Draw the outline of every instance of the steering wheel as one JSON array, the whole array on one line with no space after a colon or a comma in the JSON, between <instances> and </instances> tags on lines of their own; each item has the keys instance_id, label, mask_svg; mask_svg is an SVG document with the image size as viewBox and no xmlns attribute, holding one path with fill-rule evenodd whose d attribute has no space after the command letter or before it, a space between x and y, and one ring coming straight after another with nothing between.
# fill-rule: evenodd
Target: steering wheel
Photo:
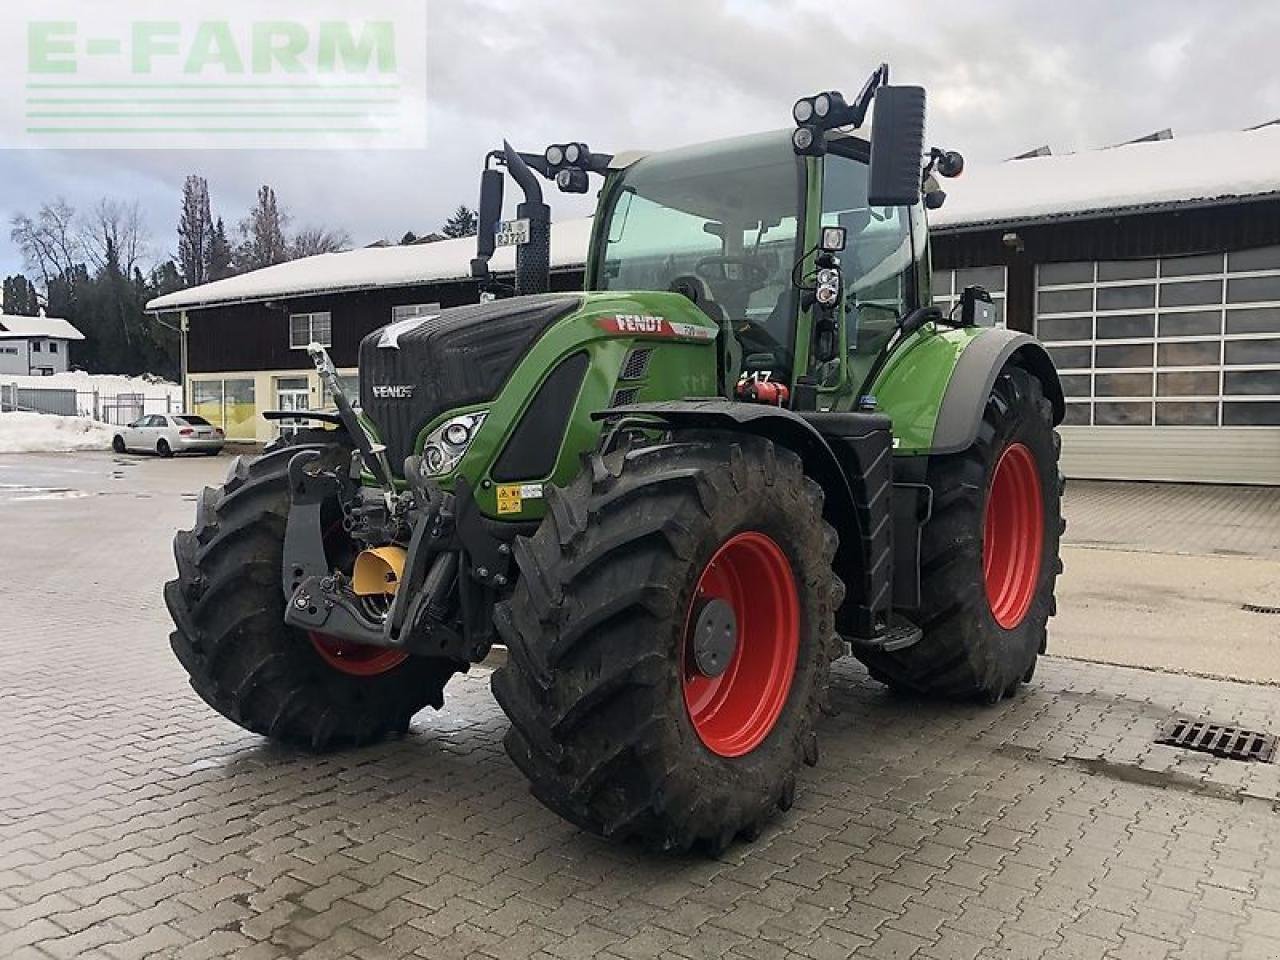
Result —
<instances>
[{"instance_id":1,"label":"steering wheel","mask_svg":"<svg viewBox=\"0 0 1280 960\"><path fill-rule=\"evenodd\" d=\"M766 285L770 276L770 271L754 258L742 256L719 255L705 257L697 261L694 268L695 274L702 279L712 283L744 283L753 291ZM730 268L741 268L737 272Z\"/></svg>"}]
</instances>

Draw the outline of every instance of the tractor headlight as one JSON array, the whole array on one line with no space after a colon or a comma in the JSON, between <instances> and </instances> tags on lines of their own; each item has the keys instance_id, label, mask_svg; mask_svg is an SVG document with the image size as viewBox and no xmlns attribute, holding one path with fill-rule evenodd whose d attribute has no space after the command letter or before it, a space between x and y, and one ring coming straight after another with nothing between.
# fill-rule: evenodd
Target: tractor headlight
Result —
<instances>
[{"instance_id":1,"label":"tractor headlight","mask_svg":"<svg viewBox=\"0 0 1280 960\"><path fill-rule=\"evenodd\" d=\"M793 109L793 118L798 125L807 124L813 116L814 112L814 105L812 100L808 98L803 98L795 102Z\"/></svg>"},{"instance_id":2,"label":"tractor headlight","mask_svg":"<svg viewBox=\"0 0 1280 960\"><path fill-rule=\"evenodd\" d=\"M564 152L565 161L571 164L578 164L581 158L582 153L580 145L575 143L571 143L566 146Z\"/></svg>"},{"instance_id":3,"label":"tractor headlight","mask_svg":"<svg viewBox=\"0 0 1280 960\"><path fill-rule=\"evenodd\" d=\"M558 145L552 145L547 148L544 155L548 164L553 167L559 167L564 161L564 149Z\"/></svg>"},{"instance_id":4,"label":"tractor headlight","mask_svg":"<svg viewBox=\"0 0 1280 960\"><path fill-rule=\"evenodd\" d=\"M469 448L476 434L486 418L488 411L478 411L451 418L429 434L424 444L420 467L424 476L435 477L449 473L456 467Z\"/></svg>"},{"instance_id":5,"label":"tractor headlight","mask_svg":"<svg viewBox=\"0 0 1280 960\"><path fill-rule=\"evenodd\" d=\"M826 93L822 93L813 99L813 111L820 120L826 118L830 111L831 107L831 97Z\"/></svg>"}]
</instances>

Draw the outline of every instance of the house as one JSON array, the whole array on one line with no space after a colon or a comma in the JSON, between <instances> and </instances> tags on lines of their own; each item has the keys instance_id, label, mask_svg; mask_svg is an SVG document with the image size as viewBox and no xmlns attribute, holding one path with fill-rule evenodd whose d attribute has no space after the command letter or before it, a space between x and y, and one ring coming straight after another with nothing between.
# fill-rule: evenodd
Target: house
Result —
<instances>
[{"instance_id":1,"label":"house","mask_svg":"<svg viewBox=\"0 0 1280 960\"><path fill-rule=\"evenodd\" d=\"M66 320L44 316L32 317L0 314L0 374L27 375L51 375L64 372L68 369L68 346L70 342L84 340L83 335Z\"/></svg>"},{"instance_id":2,"label":"house","mask_svg":"<svg viewBox=\"0 0 1280 960\"><path fill-rule=\"evenodd\" d=\"M1038 335L1055 359L1068 397L1063 462L1068 477L1280 484L1280 163L1280 123L1257 128L1177 138L1166 132L1114 147L1060 156L1042 147L1000 164L972 165L959 180L947 181L948 202L933 213L933 298L943 306L953 304L965 286L977 283L992 291L1002 324ZM235 436L265 441L276 429L254 411L325 402L303 348L311 338L327 343L344 374L354 379L357 346L365 333L394 319L479 298L468 268L474 241L449 240L425 245L362 250L310 258L161 297L148 309L186 317L188 400ZM579 219L552 227L553 288L578 290L582 283L591 221ZM513 251L504 247L493 261L495 271L513 270Z\"/></svg>"}]
</instances>

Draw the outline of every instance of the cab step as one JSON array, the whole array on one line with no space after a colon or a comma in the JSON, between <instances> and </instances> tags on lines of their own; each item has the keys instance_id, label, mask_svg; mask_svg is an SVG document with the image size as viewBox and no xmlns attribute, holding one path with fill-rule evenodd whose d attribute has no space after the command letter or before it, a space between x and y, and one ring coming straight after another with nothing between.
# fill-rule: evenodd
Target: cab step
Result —
<instances>
[{"instance_id":1,"label":"cab step","mask_svg":"<svg viewBox=\"0 0 1280 960\"><path fill-rule=\"evenodd\" d=\"M899 620L885 628L872 638L845 637L851 655L860 651L895 652L909 647L920 641L923 635L921 628L909 621Z\"/></svg>"}]
</instances>

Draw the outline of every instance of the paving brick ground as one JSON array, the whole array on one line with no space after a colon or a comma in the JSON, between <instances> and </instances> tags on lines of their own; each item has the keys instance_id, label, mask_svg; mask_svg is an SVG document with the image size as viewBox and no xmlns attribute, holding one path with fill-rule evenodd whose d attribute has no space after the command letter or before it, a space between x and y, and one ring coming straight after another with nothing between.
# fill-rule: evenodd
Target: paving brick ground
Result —
<instances>
[{"instance_id":1,"label":"paving brick ground","mask_svg":"<svg viewBox=\"0 0 1280 960\"><path fill-rule=\"evenodd\" d=\"M804 778L795 808L752 845L737 845L719 859L657 857L592 840L533 802L499 744L506 725L480 670L452 685L445 712L419 714L408 737L366 750L319 758L282 751L216 717L191 692L167 648L159 584L170 572L168 537L193 509L187 499L214 465L203 461L68 461L0 458L0 495L21 475L75 469L0 504L0 957L483 958L844 958L1259 958L1280 958L1280 767L1232 764L1151 745L1157 724L1176 711L1255 726L1280 725L1280 694L1274 689L1047 659L1026 694L995 709L940 705L890 697L853 663L840 665L820 766Z\"/></svg>"}]
</instances>

